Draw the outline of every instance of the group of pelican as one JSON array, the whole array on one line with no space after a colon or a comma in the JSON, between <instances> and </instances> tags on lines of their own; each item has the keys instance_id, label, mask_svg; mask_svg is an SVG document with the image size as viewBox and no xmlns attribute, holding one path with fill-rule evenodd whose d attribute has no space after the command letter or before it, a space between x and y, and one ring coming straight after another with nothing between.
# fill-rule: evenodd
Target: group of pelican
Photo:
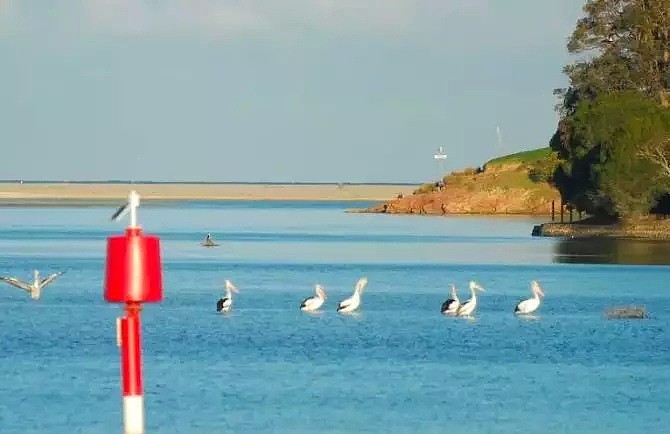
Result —
<instances>
[{"instance_id":1,"label":"group of pelican","mask_svg":"<svg viewBox=\"0 0 670 434\"><path fill-rule=\"evenodd\" d=\"M51 283L64 272L59 272L53 273L42 279L38 270L35 268L33 275L33 279L32 283L26 282L13 277L0 276L0 280L8 284L23 290L29 293L32 299L37 300L41 297L42 290Z\"/></svg>"},{"instance_id":2,"label":"group of pelican","mask_svg":"<svg viewBox=\"0 0 670 434\"><path fill-rule=\"evenodd\" d=\"M472 296L462 304L459 300L454 283L450 285L451 293L451 298L443 302L440 310L442 314L450 316L471 317L477 308L477 291L485 292L484 288L475 281L469 281L469 288ZM339 302L335 311L342 313L353 313L361 306L362 294L368 283L367 277L361 277L356 283L353 294L349 297ZM532 280L531 287L532 297L521 301L515 306L514 313L520 315L525 315L533 313L539 308L541 301L540 297L544 297L544 293L537 280ZM299 310L306 312L316 312L322 307L328 297L322 284L315 284L315 295L306 298L300 303ZM217 301L216 310L221 313L227 313L231 311L233 302L233 294L240 291L230 280L226 279L225 284L226 295Z\"/></svg>"},{"instance_id":3,"label":"group of pelican","mask_svg":"<svg viewBox=\"0 0 670 434\"><path fill-rule=\"evenodd\" d=\"M445 315L467 317L471 317L475 311L477 306L477 300L476 291L480 291L485 292L484 288L474 281L469 281L469 287L471 294L471 298L462 303L460 301L457 294L455 284L450 284L451 298L446 300L441 307L441 313ZM544 297L545 295L541 287L537 281L533 280L530 285L531 289L532 297L518 302L514 310L514 314L521 315L527 315L536 311L539 307L541 303L540 297Z\"/></svg>"},{"instance_id":4,"label":"group of pelican","mask_svg":"<svg viewBox=\"0 0 670 434\"><path fill-rule=\"evenodd\" d=\"M357 310L361 304L361 300L362 294L368 282L367 277L361 277L356 283L353 294L339 303L336 310L341 313L351 313ZM328 297L324 288L321 284L315 284L315 295L304 299L301 303L299 309L305 312L315 312L319 310L325 302ZM225 279L225 296L217 300L216 309L218 313L230 313L233 303L233 293L239 293L238 289L230 280Z\"/></svg>"}]
</instances>

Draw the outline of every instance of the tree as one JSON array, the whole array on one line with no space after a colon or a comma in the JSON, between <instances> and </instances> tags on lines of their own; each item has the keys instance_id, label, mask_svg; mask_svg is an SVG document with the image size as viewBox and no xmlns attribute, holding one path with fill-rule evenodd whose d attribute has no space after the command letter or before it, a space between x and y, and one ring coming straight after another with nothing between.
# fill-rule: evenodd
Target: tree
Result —
<instances>
[{"instance_id":1,"label":"tree","mask_svg":"<svg viewBox=\"0 0 670 434\"><path fill-rule=\"evenodd\" d=\"M589 201L590 211L604 213L625 218L648 212L655 204L656 198L662 193L668 190L670 178L663 178L659 165L650 158L641 158L641 154L646 154L652 150L665 151L662 146L670 135L670 110L662 108L656 101L651 101L638 92L622 92L606 95L580 105L573 118L574 135L573 140L580 144L579 151L574 157L573 163L579 166L582 171L579 176L588 180L587 188L582 191Z\"/></svg>"},{"instance_id":2,"label":"tree","mask_svg":"<svg viewBox=\"0 0 670 434\"><path fill-rule=\"evenodd\" d=\"M607 130L602 124L597 136L589 136L585 119L593 120L602 114L617 117L617 110L627 110L622 105L625 99L607 100L607 95L627 95L628 103L635 104L634 98L648 99L659 105L667 105L670 101L670 0L588 0L583 8L584 16L579 20L568 42L568 51L583 58L563 68L570 81L570 87L554 91L561 101L557 108L561 117L557 129L550 142L551 148L556 151L561 161L554 174L553 181L565 201L574 204L578 209L597 214L615 214L623 202L631 202L637 196L626 199L621 193L638 189L632 179L626 180L625 173L636 173L639 168L626 166L625 161L609 162L611 158L627 156L632 164L651 151L651 143L658 145L658 138L652 139L647 148L631 151L630 143L622 138L627 134L620 130ZM619 108L608 111L601 105L592 103L598 100L606 105L613 104ZM649 164L653 159L645 158L640 164ZM636 122L620 124L633 127ZM624 206L621 211L628 212L629 207ZM625 190L619 189L623 184L628 185ZM641 198L641 206L648 200ZM613 134L608 140L606 134Z\"/></svg>"},{"instance_id":3,"label":"tree","mask_svg":"<svg viewBox=\"0 0 670 434\"><path fill-rule=\"evenodd\" d=\"M670 182L670 135L666 138L653 139L641 146L637 153L638 157L646 159L656 165L658 169L658 173L656 175L657 179L667 182Z\"/></svg>"}]
</instances>

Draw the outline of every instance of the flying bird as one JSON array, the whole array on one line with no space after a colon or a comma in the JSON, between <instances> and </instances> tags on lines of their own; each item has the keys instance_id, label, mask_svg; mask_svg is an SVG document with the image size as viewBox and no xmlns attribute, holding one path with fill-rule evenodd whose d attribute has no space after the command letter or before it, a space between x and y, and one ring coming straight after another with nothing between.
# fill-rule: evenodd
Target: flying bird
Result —
<instances>
[{"instance_id":1,"label":"flying bird","mask_svg":"<svg viewBox=\"0 0 670 434\"><path fill-rule=\"evenodd\" d=\"M37 300L41 297L42 288L43 289L57 278L63 274L63 272L59 272L53 273L43 279L40 279L39 271L35 268L34 273L33 283L28 283L20 280L14 277L10 277L0 276L0 280L25 291L29 293L32 299Z\"/></svg>"}]
</instances>

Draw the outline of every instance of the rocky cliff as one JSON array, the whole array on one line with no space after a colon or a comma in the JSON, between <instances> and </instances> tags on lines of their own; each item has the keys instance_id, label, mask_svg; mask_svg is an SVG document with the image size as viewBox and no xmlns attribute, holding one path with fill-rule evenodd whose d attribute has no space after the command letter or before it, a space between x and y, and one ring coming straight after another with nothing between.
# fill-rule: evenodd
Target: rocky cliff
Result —
<instances>
[{"instance_id":1,"label":"rocky cliff","mask_svg":"<svg viewBox=\"0 0 670 434\"><path fill-rule=\"evenodd\" d=\"M548 150L542 149L516 154L489 161L482 168L453 172L444 178L442 183L425 184L416 190L413 194L400 197L358 212L405 214L445 215L452 214L484 214L549 215L551 211L552 201L556 201L556 210L559 206L560 194L546 180L548 172L553 171L554 157Z\"/></svg>"}]
</instances>

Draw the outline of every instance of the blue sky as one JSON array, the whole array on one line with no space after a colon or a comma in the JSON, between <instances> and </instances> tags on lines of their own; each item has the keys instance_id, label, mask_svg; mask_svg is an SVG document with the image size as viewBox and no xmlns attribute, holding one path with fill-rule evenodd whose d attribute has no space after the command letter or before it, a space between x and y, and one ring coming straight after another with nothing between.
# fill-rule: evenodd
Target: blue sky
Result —
<instances>
[{"instance_id":1,"label":"blue sky","mask_svg":"<svg viewBox=\"0 0 670 434\"><path fill-rule=\"evenodd\" d=\"M0 109L3 170L0 179L112 180L117 179L221 181L418 182L437 177L437 166L431 155L442 144L447 152L446 171L479 165L493 156L546 145L557 123L552 90L567 83L560 69L569 59L565 45L585 0L163 0L0 0ZM496 126L501 127L502 147L497 143Z\"/></svg>"}]
</instances>

